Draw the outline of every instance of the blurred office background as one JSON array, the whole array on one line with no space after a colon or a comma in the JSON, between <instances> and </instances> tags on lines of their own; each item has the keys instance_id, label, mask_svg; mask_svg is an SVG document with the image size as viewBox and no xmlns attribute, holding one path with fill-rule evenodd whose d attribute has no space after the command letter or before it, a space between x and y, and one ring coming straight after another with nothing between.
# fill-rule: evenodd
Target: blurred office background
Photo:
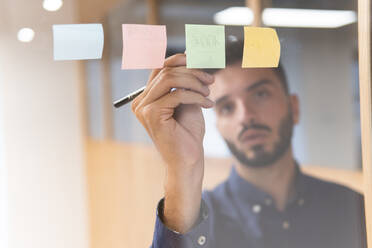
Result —
<instances>
[{"instance_id":1,"label":"blurred office background","mask_svg":"<svg viewBox=\"0 0 372 248\"><path fill-rule=\"evenodd\" d=\"M113 101L146 84L149 70L121 70L122 37L121 23L147 23L167 25L168 55L185 51L184 23L216 24L216 14L230 7L244 7L250 1L226 0L149 0L145 1L123 0L63 0L38 1L15 0L0 0L0 247L18 248L29 247L77 247L81 248L126 247L148 247L151 242L157 201L162 197L163 181L163 168L159 157L144 130L131 112L129 105L116 110L112 106ZM358 71L357 20L338 27L323 28L315 27L276 27L282 47L281 59L286 70L291 90L299 95L301 110L301 123L296 127L293 145L296 157L307 173L338 182L362 192ZM104 23L105 46L102 60L55 62L53 58L52 24ZM206 164L205 187L211 188L227 177L231 164L230 155L215 127L214 112L205 110L207 131L205 139ZM261 1L261 8L287 8L354 11L356 16L357 2L348 0L270 0ZM227 36L240 38L243 34L242 26L227 26Z\"/></svg>"}]
</instances>

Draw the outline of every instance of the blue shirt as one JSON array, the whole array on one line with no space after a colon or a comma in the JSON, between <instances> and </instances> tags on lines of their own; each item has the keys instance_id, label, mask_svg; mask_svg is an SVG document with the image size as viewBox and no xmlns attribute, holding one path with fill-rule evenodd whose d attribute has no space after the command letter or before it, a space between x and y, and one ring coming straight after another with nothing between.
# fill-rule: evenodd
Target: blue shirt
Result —
<instances>
[{"instance_id":1,"label":"blue shirt","mask_svg":"<svg viewBox=\"0 0 372 248\"><path fill-rule=\"evenodd\" d=\"M152 248L187 248L191 247L226 248L335 248L366 248L366 241L364 211L363 196L343 186L317 179L303 174L297 165L294 184L295 194L289 201L284 211L280 213L275 207L271 196L263 192L239 176L235 169L233 168L228 179L213 190L203 192L200 216L195 226L187 234L180 234L167 228L162 221L163 200L159 201Z\"/></svg>"}]
</instances>

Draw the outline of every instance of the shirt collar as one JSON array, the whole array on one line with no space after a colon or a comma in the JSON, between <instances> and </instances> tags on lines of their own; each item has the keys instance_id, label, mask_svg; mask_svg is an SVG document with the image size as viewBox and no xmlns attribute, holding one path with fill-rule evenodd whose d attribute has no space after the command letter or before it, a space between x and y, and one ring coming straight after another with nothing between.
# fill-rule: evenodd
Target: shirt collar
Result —
<instances>
[{"instance_id":1,"label":"shirt collar","mask_svg":"<svg viewBox=\"0 0 372 248\"><path fill-rule=\"evenodd\" d=\"M242 200L245 202L252 204L271 204L273 201L272 197L267 193L262 191L252 184L241 177L237 172L234 165L231 170L230 175L228 179L228 184L229 184L233 194L236 194L237 198ZM305 178L304 174L302 173L299 166L296 161L295 172L294 185L295 193L293 198L289 200L288 204L295 200L299 197L304 195L306 191L306 187Z\"/></svg>"}]
</instances>

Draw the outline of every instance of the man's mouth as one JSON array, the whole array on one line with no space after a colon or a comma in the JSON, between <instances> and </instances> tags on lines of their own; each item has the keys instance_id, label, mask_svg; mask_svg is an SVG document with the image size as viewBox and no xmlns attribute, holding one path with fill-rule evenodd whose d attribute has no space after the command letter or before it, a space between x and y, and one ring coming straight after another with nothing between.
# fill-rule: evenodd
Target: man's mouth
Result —
<instances>
[{"instance_id":1,"label":"man's mouth","mask_svg":"<svg viewBox=\"0 0 372 248\"><path fill-rule=\"evenodd\" d=\"M249 144L262 142L263 141L266 139L267 135L267 133L263 131L247 131L241 136L240 141L243 143L249 143Z\"/></svg>"},{"instance_id":2,"label":"man's mouth","mask_svg":"<svg viewBox=\"0 0 372 248\"><path fill-rule=\"evenodd\" d=\"M250 130L246 130L239 138L239 140L243 141L244 140L257 138L258 137L267 136L267 131L265 130L258 130L248 129Z\"/></svg>"}]
</instances>

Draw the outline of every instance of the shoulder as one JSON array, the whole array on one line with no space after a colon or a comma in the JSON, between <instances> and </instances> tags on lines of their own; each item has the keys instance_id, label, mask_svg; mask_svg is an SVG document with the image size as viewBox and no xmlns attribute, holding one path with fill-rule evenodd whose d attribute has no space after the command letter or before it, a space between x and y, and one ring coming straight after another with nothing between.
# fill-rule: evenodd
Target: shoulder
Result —
<instances>
[{"instance_id":1,"label":"shoulder","mask_svg":"<svg viewBox=\"0 0 372 248\"><path fill-rule=\"evenodd\" d=\"M345 195L352 195L362 197L360 193L355 191L348 187L340 184L328 181L321 179L305 174L303 174L303 179L308 187L315 190L319 192L318 190L324 190L324 193L333 193Z\"/></svg>"},{"instance_id":2,"label":"shoulder","mask_svg":"<svg viewBox=\"0 0 372 248\"><path fill-rule=\"evenodd\" d=\"M364 203L364 199L363 195L355 191L350 188L340 184L327 181L313 177L308 175L304 175L303 179L306 183L307 187L307 191L313 201L309 205L314 212L322 219L324 227L328 222L334 230L338 230L343 238L344 238L345 244L352 241L356 243L353 244L348 247L366 247L358 242L365 242L365 224Z\"/></svg>"},{"instance_id":3,"label":"shoulder","mask_svg":"<svg viewBox=\"0 0 372 248\"><path fill-rule=\"evenodd\" d=\"M328 202L337 202L341 204L341 202L355 203L359 205L363 203L364 199L363 195L360 193L351 189L351 188L345 186L337 183L331 182L317 178L304 174L303 175L303 179L305 183L308 192L316 198L320 200L324 200Z\"/></svg>"}]
</instances>

